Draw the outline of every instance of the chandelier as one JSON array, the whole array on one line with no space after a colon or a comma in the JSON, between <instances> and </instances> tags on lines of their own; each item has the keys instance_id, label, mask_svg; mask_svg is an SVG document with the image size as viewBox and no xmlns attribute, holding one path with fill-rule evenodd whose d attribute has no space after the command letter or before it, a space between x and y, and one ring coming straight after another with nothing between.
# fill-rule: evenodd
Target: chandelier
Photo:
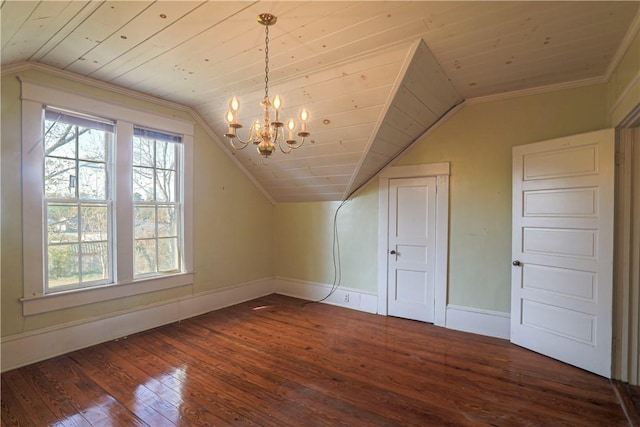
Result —
<instances>
[{"instance_id":1,"label":"chandelier","mask_svg":"<svg viewBox=\"0 0 640 427\"><path fill-rule=\"evenodd\" d=\"M287 121L288 137L285 141L284 123L280 121L279 116L282 105L280 97L276 95L271 103L269 96L269 27L277 22L277 17L268 13L264 13L257 16L257 22L265 26L265 92L264 97L260 103L264 111L263 120L257 119L251 125L248 138L244 140L237 135L237 129L244 127L238 121L238 113L240 106L239 100L234 96L229 103L229 109L225 117L229 127L225 135L234 149L239 150L246 148L251 143L257 146L257 151L267 159L276 149L276 144L284 154L288 154L294 149L300 148L310 134L307 130L308 111L304 108L300 113L301 129L296 135L302 139L298 142L294 137L297 124L292 118ZM271 121L271 108L273 108L274 121Z\"/></svg>"}]
</instances>

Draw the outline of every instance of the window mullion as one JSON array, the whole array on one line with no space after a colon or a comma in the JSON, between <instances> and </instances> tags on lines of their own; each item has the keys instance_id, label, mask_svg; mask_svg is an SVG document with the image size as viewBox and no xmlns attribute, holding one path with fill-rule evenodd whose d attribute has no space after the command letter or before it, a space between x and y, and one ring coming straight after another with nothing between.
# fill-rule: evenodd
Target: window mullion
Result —
<instances>
[{"instance_id":1,"label":"window mullion","mask_svg":"<svg viewBox=\"0 0 640 427\"><path fill-rule=\"evenodd\" d=\"M117 283L125 283L134 281L135 239L134 219L135 211L135 206L132 195L133 135L133 123L119 120L116 125L114 159L113 157L114 166L113 170L115 183L114 188L115 195L114 200L113 222L117 224L114 237L115 265L117 269L113 271L114 279Z\"/></svg>"}]
</instances>

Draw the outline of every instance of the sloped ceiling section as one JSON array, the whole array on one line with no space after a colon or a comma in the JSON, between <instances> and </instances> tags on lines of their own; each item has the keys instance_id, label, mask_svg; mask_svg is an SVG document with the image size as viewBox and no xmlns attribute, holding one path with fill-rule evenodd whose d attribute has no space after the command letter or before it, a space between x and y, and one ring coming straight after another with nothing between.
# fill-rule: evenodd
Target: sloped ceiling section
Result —
<instances>
[{"instance_id":1,"label":"sloped ceiling section","mask_svg":"<svg viewBox=\"0 0 640 427\"><path fill-rule=\"evenodd\" d=\"M56 1L4 0L0 2L1 59L2 73L30 66L53 67L59 73L90 83L105 82L128 91L177 103L196 112L205 127L262 189L274 201L343 200L433 124L450 106L467 99L547 87L604 83L640 26L639 1L244 1L60 0ZM238 96L242 103L239 119L246 126L261 115L259 102L264 95L264 27L256 23L256 15L267 12L279 17L277 24L270 28L270 95L282 96L284 121L306 107L310 112L310 141L290 154L274 153L265 164L252 145L241 151L232 151L222 135L228 130L224 118L231 96Z\"/></svg>"},{"instance_id":2,"label":"sloped ceiling section","mask_svg":"<svg viewBox=\"0 0 640 427\"><path fill-rule=\"evenodd\" d=\"M463 100L423 40L421 38L411 50L407 65L403 70L400 83L395 89L391 102L387 103L387 110L381 119L368 147L363 154L360 162L343 197L347 198L393 160L449 111Z\"/></svg>"},{"instance_id":3,"label":"sloped ceiling section","mask_svg":"<svg viewBox=\"0 0 640 427\"><path fill-rule=\"evenodd\" d=\"M314 101L314 112L322 118L313 131L311 142L285 156L277 152L265 161L251 148L237 152L237 156L275 200L279 202L343 200L387 165L452 108L462 100L423 40L419 39L411 44L387 50L374 56L368 56L341 65L339 74L334 70L328 71L336 76L335 80L323 76L314 76L324 83L318 89L312 84L300 82ZM335 111L323 108L323 98L335 97L335 84L343 86L343 99L330 105L343 105L342 109ZM252 108L250 117L259 117L260 110ZM259 93L255 99L249 98L254 106L259 105ZM296 99L294 93L286 93L285 99Z\"/></svg>"}]
</instances>

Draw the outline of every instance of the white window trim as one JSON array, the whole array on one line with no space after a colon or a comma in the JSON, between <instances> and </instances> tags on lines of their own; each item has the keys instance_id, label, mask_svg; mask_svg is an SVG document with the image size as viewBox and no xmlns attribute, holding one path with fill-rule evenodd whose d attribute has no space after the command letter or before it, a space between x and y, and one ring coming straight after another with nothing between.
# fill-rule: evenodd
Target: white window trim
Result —
<instances>
[{"instance_id":1,"label":"white window trim","mask_svg":"<svg viewBox=\"0 0 640 427\"><path fill-rule=\"evenodd\" d=\"M182 286L191 286L193 282L193 146L194 123L189 121L137 109L99 99L84 96L68 91L20 78L22 106L22 191L23 213L23 312L25 316ZM45 105L106 117L117 122L117 138L132 138L134 124L183 135L183 175L182 186L184 219L183 238L184 257L182 273L134 280L133 269L133 217L130 179L131 175L132 153L118 148L115 142L115 173L121 177L115 184L115 217L119 218L114 243L115 261L114 284L86 288L44 295L43 218L44 214L42 193L43 171L42 116ZM121 220L130 217L129 222Z\"/></svg>"}]
</instances>

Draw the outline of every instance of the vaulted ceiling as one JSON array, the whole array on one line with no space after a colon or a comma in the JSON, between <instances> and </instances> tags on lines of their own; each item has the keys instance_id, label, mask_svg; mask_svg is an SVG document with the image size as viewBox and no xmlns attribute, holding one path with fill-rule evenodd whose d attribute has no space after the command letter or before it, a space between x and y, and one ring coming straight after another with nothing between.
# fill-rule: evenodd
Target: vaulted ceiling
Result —
<instances>
[{"instance_id":1,"label":"vaulted ceiling","mask_svg":"<svg viewBox=\"0 0 640 427\"><path fill-rule=\"evenodd\" d=\"M2 1L1 10L2 69L26 62L42 64L189 106L202 118L211 132L273 201L343 200L412 143L448 111L463 100L549 86L605 82L639 26L639 3L634 1L450 2L344 1L275 2L123 1ZM256 23L256 15L266 12L277 15L278 23L270 28L269 94L282 96L284 118L294 115L304 106L310 111L310 142L287 155L277 151L265 162L251 146L241 151L230 150L222 135L228 131L224 117L232 95L242 100L239 120L247 126L261 114L259 102L264 95L264 27Z\"/></svg>"}]
</instances>

